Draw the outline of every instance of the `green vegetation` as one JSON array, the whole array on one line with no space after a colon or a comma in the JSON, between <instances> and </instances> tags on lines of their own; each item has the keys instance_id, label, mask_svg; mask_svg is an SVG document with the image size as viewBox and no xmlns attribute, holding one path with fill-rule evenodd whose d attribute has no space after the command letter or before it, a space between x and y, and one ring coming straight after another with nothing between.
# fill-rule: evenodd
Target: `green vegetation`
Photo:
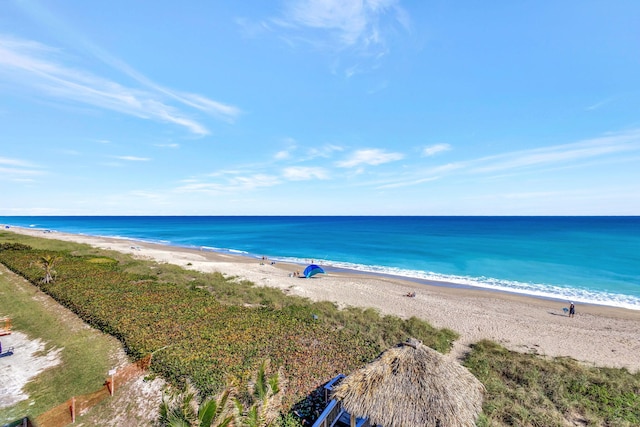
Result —
<instances>
[{"instance_id":1,"label":"green vegetation","mask_svg":"<svg viewBox=\"0 0 640 427\"><path fill-rule=\"evenodd\" d=\"M259 368L254 378L249 382L239 386L229 385L216 399L210 398L202 401L196 391L188 383L184 391L169 397L165 395L161 405L159 421L161 427L191 426L196 427L224 427L233 422L235 426L242 427L290 426L295 427L301 426L298 422L290 416L283 416L280 412L282 392L281 392L279 374L276 372L267 376L267 362L265 361Z\"/></svg>"},{"instance_id":2,"label":"green vegetation","mask_svg":"<svg viewBox=\"0 0 640 427\"><path fill-rule=\"evenodd\" d=\"M26 414L36 417L68 397L95 391L98 386L104 382L106 373L114 366L115 362L112 358L113 349L119 344L114 338L85 327L75 316L60 314L60 306L26 284L21 277L7 274L0 274L0 315L11 315L14 330L25 334L32 339L42 339L46 350L61 349L59 355L62 363L42 373L26 386L25 392L31 397L14 405L0 410L0 424L19 418ZM18 350L11 358L23 357ZM7 343L8 337L2 341Z\"/></svg>"},{"instance_id":3,"label":"green vegetation","mask_svg":"<svg viewBox=\"0 0 640 427\"><path fill-rule=\"evenodd\" d=\"M381 316L372 309L349 308L342 311L329 302L313 303L305 299L286 295L277 289L258 287L217 274L206 274L182 269L176 266L136 260L126 255L75 244L33 238L0 232L0 262L27 278L91 324L119 338L134 358L154 352L153 370L176 385L193 384L199 393L190 400L210 405L214 396L218 410L222 390L248 390L248 384L266 384L254 376L264 359L281 368L279 393L285 412L293 407L310 422L316 409L300 403L316 388L339 372L347 373L373 358L381 351L411 336L442 352L447 352L456 336L453 331L435 329L419 319L404 320L391 316ZM511 352L493 342L483 341L475 345L464 363L488 389L479 426L563 426L571 423L593 426L640 426L640 373L631 374L625 369L591 368L567 358L549 359L536 355ZM46 255L57 257L54 280L48 284L41 282L44 273L37 261ZM279 425L297 426L298 420L289 413L279 419ZM246 392L241 400L247 409L254 406ZM29 244L32 249L15 244Z\"/></svg>"},{"instance_id":4,"label":"green vegetation","mask_svg":"<svg viewBox=\"0 0 640 427\"><path fill-rule=\"evenodd\" d=\"M348 372L370 360L386 347L393 345L411 335L433 345L441 351L448 351L456 335L451 331L439 331L416 319L403 320L387 316L382 318L372 310L351 309L340 312L334 304L314 304L304 299L290 297L275 289L254 287L251 283L237 283L219 274L203 274L183 270L174 266L134 260L125 256L80 245L66 245L65 252L39 248L40 240L28 239L34 249L14 249L12 241L0 248L0 261L10 269L26 278L93 326L118 338L135 359L153 353L152 370L175 385L182 385L189 380L205 399L220 391L229 381L246 382L263 360L270 360L273 365L282 367L287 386L282 398L284 409L307 397L320 385L340 372ZM42 258L55 259L55 274L48 283L42 280L46 273L41 263ZM304 405L300 406L300 413L306 413ZM114 262L105 262L105 258L111 258ZM5 236L0 232L0 243Z\"/></svg>"},{"instance_id":5,"label":"green vegetation","mask_svg":"<svg viewBox=\"0 0 640 427\"><path fill-rule=\"evenodd\" d=\"M217 400L212 398L200 401L197 390L187 384L183 391L170 397L164 396L160 409L160 417L159 422L161 426L166 427L191 426L198 427L224 427L230 424L233 420L233 416L227 414L227 410L229 393L225 391Z\"/></svg>"},{"instance_id":6,"label":"green vegetation","mask_svg":"<svg viewBox=\"0 0 640 427\"><path fill-rule=\"evenodd\" d=\"M481 426L542 426L549 427L571 425L606 426L640 426L640 372L633 374L624 369L597 368L587 367L569 358L546 359L533 354L525 354L510 351L491 341L481 341L473 346L473 350L464 364L487 388Z\"/></svg>"}]
</instances>

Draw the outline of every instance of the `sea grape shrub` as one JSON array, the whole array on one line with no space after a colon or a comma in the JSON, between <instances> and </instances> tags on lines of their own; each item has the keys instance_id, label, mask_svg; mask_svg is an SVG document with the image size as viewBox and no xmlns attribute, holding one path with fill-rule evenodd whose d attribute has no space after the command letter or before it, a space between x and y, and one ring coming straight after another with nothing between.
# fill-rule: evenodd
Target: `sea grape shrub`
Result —
<instances>
[{"instance_id":1,"label":"sea grape shrub","mask_svg":"<svg viewBox=\"0 0 640 427\"><path fill-rule=\"evenodd\" d=\"M0 243L0 251L12 250L15 251L28 251L32 249L29 245L27 245L19 243Z\"/></svg>"},{"instance_id":2,"label":"sea grape shrub","mask_svg":"<svg viewBox=\"0 0 640 427\"><path fill-rule=\"evenodd\" d=\"M273 308L222 304L209 291L158 281L153 275L126 273L116 263L92 262L89 256L74 256L66 252L30 250L32 251L0 251L0 261L63 304L91 325L118 338L132 357L136 359L153 353L151 369L173 383L180 384L188 379L206 397L218 392L229 377L247 378L247 373L254 372L261 361L268 359L277 366L283 366L288 383L282 404L290 406L323 382L341 372L349 372L375 356L379 349L353 332L330 330L312 318L310 313L291 313ZM58 256L56 281L40 283L42 272L34 263L46 254Z\"/></svg>"}]
</instances>

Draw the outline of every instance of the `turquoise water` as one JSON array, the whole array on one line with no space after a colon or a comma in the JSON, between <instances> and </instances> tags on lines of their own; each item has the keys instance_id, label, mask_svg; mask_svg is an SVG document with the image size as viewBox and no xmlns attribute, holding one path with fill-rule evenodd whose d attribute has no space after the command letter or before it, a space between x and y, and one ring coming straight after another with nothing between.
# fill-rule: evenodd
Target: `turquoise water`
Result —
<instances>
[{"instance_id":1,"label":"turquoise water","mask_svg":"<svg viewBox=\"0 0 640 427\"><path fill-rule=\"evenodd\" d=\"M330 272L332 268L346 268L359 271L394 275L423 281L436 281L578 302L623 307L640 310L640 217L252 217L0 217L0 224L91 235L119 237L186 247L203 247L214 251L231 252L256 257L267 256L272 259L303 264L313 260Z\"/></svg>"}]
</instances>

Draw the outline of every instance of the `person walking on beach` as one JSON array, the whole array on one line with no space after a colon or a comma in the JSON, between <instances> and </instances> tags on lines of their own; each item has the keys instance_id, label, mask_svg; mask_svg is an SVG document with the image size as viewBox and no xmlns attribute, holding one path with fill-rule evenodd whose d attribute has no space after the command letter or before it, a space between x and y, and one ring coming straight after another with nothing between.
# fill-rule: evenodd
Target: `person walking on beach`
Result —
<instances>
[{"instance_id":1,"label":"person walking on beach","mask_svg":"<svg viewBox=\"0 0 640 427\"><path fill-rule=\"evenodd\" d=\"M569 308L569 317L574 317L575 313L575 306L573 302L571 302Z\"/></svg>"}]
</instances>

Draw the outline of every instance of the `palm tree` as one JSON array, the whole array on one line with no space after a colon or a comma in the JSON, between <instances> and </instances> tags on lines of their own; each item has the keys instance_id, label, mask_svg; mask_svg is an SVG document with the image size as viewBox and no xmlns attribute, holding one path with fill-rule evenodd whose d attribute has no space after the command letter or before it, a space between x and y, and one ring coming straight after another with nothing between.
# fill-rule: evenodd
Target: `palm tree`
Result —
<instances>
[{"instance_id":1,"label":"palm tree","mask_svg":"<svg viewBox=\"0 0 640 427\"><path fill-rule=\"evenodd\" d=\"M227 415L229 392L227 389L218 399L208 399L199 403L199 397L197 393L189 383L183 392L170 398L164 397L160 409L160 425L168 427L225 427L229 425L234 417Z\"/></svg>"},{"instance_id":2,"label":"palm tree","mask_svg":"<svg viewBox=\"0 0 640 427\"><path fill-rule=\"evenodd\" d=\"M183 391L170 397L164 396L160 409L160 425L164 427L223 427L233 425L245 427L268 427L278 425L280 418L279 410L281 402L281 397L278 372L267 377L267 365L266 361L260 367L254 379L253 385L246 388L242 387L245 391L240 394L238 388L229 385L218 399L210 399L200 403L197 391L188 383ZM229 398L233 394L234 405L230 405ZM228 415L233 409L236 416Z\"/></svg>"},{"instance_id":3,"label":"palm tree","mask_svg":"<svg viewBox=\"0 0 640 427\"><path fill-rule=\"evenodd\" d=\"M260 367L256 375L253 387L253 392L248 394L245 404L237 398L235 400L237 415L237 424L248 427L267 427L276 425L279 417L279 409L281 402L279 379L278 372L267 378L267 362L265 361ZM248 409L244 408L248 404Z\"/></svg>"},{"instance_id":4,"label":"palm tree","mask_svg":"<svg viewBox=\"0 0 640 427\"><path fill-rule=\"evenodd\" d=\"M49 255L45 255L39 258L38 264L43 270L45 275L41 280L41 282L46 284L51 283L54 279L56 275L56 271L54 269L56 262L60 260L60 257Z\"/></svg>"}]
</instances>

